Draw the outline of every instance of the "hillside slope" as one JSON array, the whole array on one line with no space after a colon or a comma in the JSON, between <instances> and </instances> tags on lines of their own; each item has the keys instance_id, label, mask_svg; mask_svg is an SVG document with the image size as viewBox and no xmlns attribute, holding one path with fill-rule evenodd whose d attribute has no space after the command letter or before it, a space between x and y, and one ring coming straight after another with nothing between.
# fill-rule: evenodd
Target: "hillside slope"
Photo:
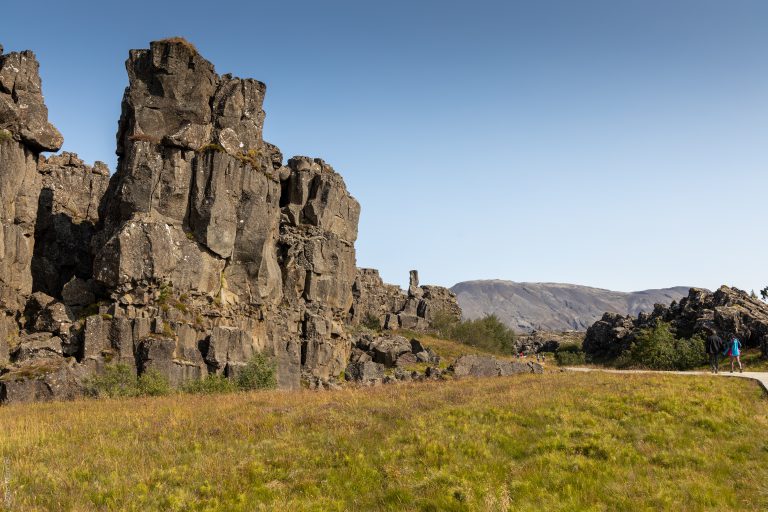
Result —
<instances>
[{"instance_id":1,"label":"hillside slope","mask_svg":"<svg viewBox=\"0 0 768 512\"><path fill-rule=\"evenodd\" d=\"M481 317L487 314L495 314L507 325L519 332L538 330L560 331L567 330L586 330L606 312L635 315L643 311L651 311L655 303L669 304L687 295L689 287L678 287L627 293L570 284L548 283L521 283L499 280L479 280L459 283L450 288L457 296L465 317L471 319Z\"/></svg>"}]
</instances>

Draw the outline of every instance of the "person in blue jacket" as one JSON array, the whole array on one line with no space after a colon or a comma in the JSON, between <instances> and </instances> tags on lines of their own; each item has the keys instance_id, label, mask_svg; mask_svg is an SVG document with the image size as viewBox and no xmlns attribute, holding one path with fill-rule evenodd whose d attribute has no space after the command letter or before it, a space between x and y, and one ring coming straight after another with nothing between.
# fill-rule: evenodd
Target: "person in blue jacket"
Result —
<instances>
[{"instance_id":1,"label":"person in blue jacket","mask_svg":"<svg viewBox=\"0 0 768 512\"><path fill-rule=\"evenodd\" d=\"M743 373L743 369L742 364L740 360L741 344L740 340L734 335L730 344L728 348L728 355L730 355L731 361L731 373L735 372L734 371L734 362L738 362L739 368L740 373Z\"/></svg>"}]
</instances>

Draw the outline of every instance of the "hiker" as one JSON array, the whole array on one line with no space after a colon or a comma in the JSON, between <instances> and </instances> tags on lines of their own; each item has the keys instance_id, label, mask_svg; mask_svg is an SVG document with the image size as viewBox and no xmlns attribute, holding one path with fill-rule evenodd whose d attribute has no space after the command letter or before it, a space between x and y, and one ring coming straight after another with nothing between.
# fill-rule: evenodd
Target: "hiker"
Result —
<instances>
[{"instance_id":1,"label":"hiker","mask_svg":"<svg viewBox=\"0 0 768 512\"><path fill-rule=\"evenodd\" d=\"M706 351L709 356L711 369L712 373L719 374L719 368L720 356L724 349L724 343L721 337L719 337L714 329L710 329L711 334L707 337L706 344Z\"/></svg>"},{"instance_id":2,"label":"hiker","mask_svg":"<svg viewBox=\"0 0 768 512\"><path fill-rule=\"evenodd\" d=\"M733 336L728 352L728 355L730 355L731 361L731 373L735 372L734 371L734 362L738 362L739 368L740 373L743 373L743 369L742 364L740 360L741 342L737 337Z\"/></svg>"}]
</instances>

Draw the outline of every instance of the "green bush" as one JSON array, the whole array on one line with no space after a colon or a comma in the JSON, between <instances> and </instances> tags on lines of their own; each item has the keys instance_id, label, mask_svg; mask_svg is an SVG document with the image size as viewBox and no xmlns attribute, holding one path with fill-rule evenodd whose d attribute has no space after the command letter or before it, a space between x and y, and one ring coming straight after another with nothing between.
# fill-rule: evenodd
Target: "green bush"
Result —
<instances>
[{"instance_id":1,"label":"green bush","mask_svg":"<svg viewBox=\"0 0 768 512\"><path fill-rule=\"evenodd\" d=\"M88 378L85 382L85 390L88 395L98 397L124 397L137 396L138 392L138 385L135 371L127 365L123 364L107 365L102 374Z\"/></svg>"},{"instance_id":2,"label":"green bush","mask_svg":"<svg viewBox=\"0 0 768 512\"><path fill-rule=\"evenodd\" d=\"M381 331L382 327L380 319L376 316L368 312L362 320L360 324L367 328L374 331Z\"/></svg>"},{"instance_id":3,"label":"green bush","mask_svg":"<svg viewBox=\"0 0 768 512\"><path fill-rule=\"evenodd\" d=\"M7 141L12 139L12 134L10 131L6 130L0 130L0 142L2 142Z\"/></svg>"},{"instance_id":4,"label":"green bush","mask_svg":"<svg viewBox=\"0 0 768 512\"><path fill-rule=\"evenodd\" d=\"M203 379L190 381L182 387L182 391L186 393L197 394L214 394L234 392L238 389L233 381L221 375L212 374Z\"/></svg>"},{"instance_id":5,"label":"green bush","mask_svg":"<svg viewBox=\"0 0 768 512\"><path fill-rule=\"evenodd\" d=\"M276 387L276 366L274 361L263 354L255 354L243 369L236 375L236 384L238 388L244 390L267 389L272 389Z\"/></svg>"},{"instance_id":6,"label":"green bush","mask_svg":"<svg viewBox=\"0 0 768 512\"><path fill-rule=\"evenodd\" d=\"M697 367L706 362L706 354L704 340L697 336L690 338L677 338L668 322L657 322L655 326L642 330L627 350L622 353L615 361L617 367L639 367L657 370L685 370Z\"/></svg>"},{"instance_id":7,"label":"green bush","mask_svg":"<svg viewBox=\"0 0 768 512\"><path fill-rule=\"evenodd\" d=\"M154 369L150 369L142 373L137 382L137 396L163 396L171 393L172 389L166 377L156 370Z\"/></svg>"},{"instance_id":8,"label":"green bush","mask_svg":"<svg viewBox=\"0 0 768 512\"><path fill-rule=\"evenodd\" d=\"M96 397L113 397L160 396L170 394L172 389L167 379L156 370L150 369L137 378L135 370L129 366L124 364L106 365L102 374L91 377L85 381L86 394Z\"/></svg>"},{"instance_id":9,"label":"green bush","mask_svg":"<svg viewBox=\"0 0 768 512\"><path fill-rule=\"evenodd\" d=\"M480 349L501 354L511 354L515 346L515 333L505 325L494 315L488 315L480 319L462 321L458 321L447 316L443 317L436 316L432 324L442 337L455 340Z\"/></svg>"},{"instance_id":10,"label":"green bush","mask_svg":"<svg viewBox=\"0 0 768 512\"><path fill-rule=\"evenodd\" d=\"M555 359L558 365L563 366L580 365L585 363L585 355L580 345L573 343L567 343L569 344L564 344L559 347L555 354Z\"/></svg>"}]
</instances>

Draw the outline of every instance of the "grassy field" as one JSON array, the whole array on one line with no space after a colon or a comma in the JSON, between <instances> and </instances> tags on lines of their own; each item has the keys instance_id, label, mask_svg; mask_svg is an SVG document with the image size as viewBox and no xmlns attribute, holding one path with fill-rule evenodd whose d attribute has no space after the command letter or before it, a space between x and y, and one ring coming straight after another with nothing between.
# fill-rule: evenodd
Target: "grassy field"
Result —
<instances>
[{"instance_id":1,"label":"grassy field","mask_svg":"<svg viewBox=\"0 0 768 512\"><path fill-rule=\"evenodd\" d=\"M556 373L444 383L430 382L324 392L261 392L206 396L182 395L166 397L0 407L0 498L8 510L351 510L765 510L768 505L768 402L756 384L749 381L704 377Z\"/></svg>"}]
</instances>

